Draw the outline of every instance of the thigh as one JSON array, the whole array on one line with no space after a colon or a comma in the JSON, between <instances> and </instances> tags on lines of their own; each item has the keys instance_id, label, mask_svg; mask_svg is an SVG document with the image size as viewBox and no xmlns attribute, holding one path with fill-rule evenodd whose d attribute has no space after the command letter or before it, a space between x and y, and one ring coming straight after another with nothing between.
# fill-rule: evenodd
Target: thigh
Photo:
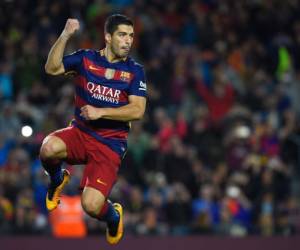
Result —
<instances>
[{"instance_id":1,"label":"thigh","mask_svg":"<svg viewBox=\"0 0 300 250\"><path fill-rule=\"evenodd\" d=\"M88 161L85 168L82 179L81 184L81 188L87 187L91 187L99 191L106 197L108 197L111 191L111 190L117 179L117 175L119 168L121 159L118 154L111 150L110 148L95 140L89 142L87 154L88 156Z\"/></svg>"},{"instance_id":2,"label":"thigh","mask_svg":"<svg viewBox=\"0 0 300 250\"><path fill-rule=\"evenodd\" d=\"M73 126L69 126L69 127L55 131L48 136L55 136L59 138L65 143L66 147L66 157L64 160L69 164L82 164L86 163L87 159L87 156L83 140L81 133L82 133L79 129Z\"/></svg>"}]
</instances>

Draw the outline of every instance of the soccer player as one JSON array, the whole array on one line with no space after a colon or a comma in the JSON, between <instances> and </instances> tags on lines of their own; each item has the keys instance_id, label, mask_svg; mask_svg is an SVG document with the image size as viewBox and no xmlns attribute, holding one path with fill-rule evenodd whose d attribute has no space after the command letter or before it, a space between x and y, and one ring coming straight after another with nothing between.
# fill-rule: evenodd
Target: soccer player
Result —
<instances>
[{"instance_id":1,"label":"soccer player","mask_svg":"<svg viewBox=\"0 0 300 250\"><path fill-rule=\"evenodd\" d=\"M56 75L72 73L76 74L75 83L75 112L73 121L69 127L53 132L44 139L40 152L40 158L43 166L50 177L50 182L45 203L50 212L59 205L59 197L64 187L70 179L70 173L66 170L61 168L62 161L72 164L85 164L81 185L82 191L81 201L84 211L91 216L107 223L106 238L110 244L117 244L123 235L122 206L117 203L112 204L108 199L109 194L116 180L121 160L126 151L130 121L141 119L145 111L146 101L146 85L143 67L128 56L133 42L134 30L132 21L124 15L115 14L107 18L104 29L106 47L101 50L79 50L67 56L63 56L66 43L80 27L78 20L74 19L68 19L60 36L51 49L45 67L46 72L51 75Z\"/></svg>"}]
</instances>

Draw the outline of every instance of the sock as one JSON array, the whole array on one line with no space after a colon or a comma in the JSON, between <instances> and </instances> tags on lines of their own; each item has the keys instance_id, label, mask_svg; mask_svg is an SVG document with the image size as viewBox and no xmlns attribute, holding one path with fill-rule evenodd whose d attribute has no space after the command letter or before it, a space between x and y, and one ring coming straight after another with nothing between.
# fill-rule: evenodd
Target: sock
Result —
<instances>
[{"instance_id":1,"label":"sock","mask_svg":"<svg viewBox=\"0 0 300 250\"><path fill-rule=\"evenodd\" d=\"M99 214L98 217L99 220L104 221L107 223L110 235L115 236L117 233L118 224L120 219L120 215L119 214L115 209L110 201L106 200L106 201Z\"/></svg>"},{"instance_id":2,"label":"sock","mask_svg":"<svg viewBox=\"0 0 300 250\"><path fill-rule=\"evenodd\" d=\"M61 165L61 161L57 160L41 160L42 164L42 165L49 175L50 176L51 184L52 185L56 186L60 185L63 180L63 175Z\"/></svg>"}]
</instances>

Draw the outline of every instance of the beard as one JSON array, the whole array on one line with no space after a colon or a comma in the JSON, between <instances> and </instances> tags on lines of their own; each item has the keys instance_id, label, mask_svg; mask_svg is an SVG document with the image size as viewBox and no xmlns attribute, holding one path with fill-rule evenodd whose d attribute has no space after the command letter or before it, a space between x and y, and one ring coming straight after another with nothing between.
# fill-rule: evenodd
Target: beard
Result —
<instances>
[{"instance_id":1,"label":"beard","mask_svg":"<svg viewBox=\"0 0 300 250\"><path fill-rule=\"evenodd\" d=\"M113 47L112 45L111 50L116 57L119 58L123 58L128 56L130 50L127 51L127 50L122 49L122 47L118 48L117 49L114 45Z\"/></svg>"}]
</instances>

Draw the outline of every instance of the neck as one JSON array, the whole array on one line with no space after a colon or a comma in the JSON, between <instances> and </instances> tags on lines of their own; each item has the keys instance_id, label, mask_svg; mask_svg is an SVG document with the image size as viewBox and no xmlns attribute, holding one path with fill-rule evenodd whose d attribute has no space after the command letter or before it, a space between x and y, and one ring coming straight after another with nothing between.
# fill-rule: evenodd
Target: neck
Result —
<instances>
[{"instance_id":1,"label":"neck","mask_svg":"<svg viewBox=\"0 0 300 250\"><path fill-rule=\"evenodd\" d=\"M104 49L104 55L109 62L112 63L118 62L126 59L126 57L119 57L115 54L113 53L111 49L107 48L109 47L107 45Z\"/></svg>"}]
</instances>

